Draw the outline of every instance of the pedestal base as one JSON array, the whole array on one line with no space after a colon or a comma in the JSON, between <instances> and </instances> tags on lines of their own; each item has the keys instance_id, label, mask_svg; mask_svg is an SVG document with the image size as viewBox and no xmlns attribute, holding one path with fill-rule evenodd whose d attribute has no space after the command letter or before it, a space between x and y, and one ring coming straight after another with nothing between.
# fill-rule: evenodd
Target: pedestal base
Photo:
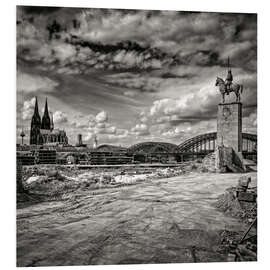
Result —
<instances>
[{"instance_id":1,"label":"pedestal base","mask_svg":"<svg viewBox=\"0 0 270 270\"><path fill-rule=\"evenodd\" d=\"M242 153L238 152L235 152L232 147L226 147L218 146L215 152L215 166L216 172L224 173L227 172L236 172L234 173L241 172L245 172L246 170L243 160Z\"/></svg>"},{"instance_id":2,"label":"pedestal base","mask_svg":"<svg viewBox=\"0 0 270 270\"><path fill-rule=\"evenodd\" d=\"M235 152L242 152L242 104L238 102L236 103L226 103L218 105L217 128L217 146L232 147Z\"/></svg>"},{"instance_id":3,"label":"pedestal base","mask_svg":"<svg viewBox=\"0 0 270 270\"><path fill-rule=\"evenodd\" d=\"M245 167L243 162L242 149L242 103L238 102L231 103L224 103L218 105L217 127L217 139L216 162L216 170L222 172L225 167L229 170L237 172L241 171L245 171Z\"/></svg>"}]
</instances>

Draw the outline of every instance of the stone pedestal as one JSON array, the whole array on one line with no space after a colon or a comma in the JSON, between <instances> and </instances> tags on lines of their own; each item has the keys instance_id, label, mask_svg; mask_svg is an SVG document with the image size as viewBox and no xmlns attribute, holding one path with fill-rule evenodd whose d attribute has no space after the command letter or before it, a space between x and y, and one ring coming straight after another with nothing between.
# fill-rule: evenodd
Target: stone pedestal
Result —
<instances>
[{"instance_id":1,"label":"stone pedestal","mask_svg":"<svg viewBox=\"0 0 270 270\"><path fill-rule=\"evenodd\" d=\"M238 102L218 104L217 129L216 168L217 171L224 172L224 170L227 170L235 172L240 171L244 171L245 167L243 163L242 148L242 103Z\"/></svg>"},{"instance_id":2,"label":"stone pedestal","mask_svg":"<svg viewBox=\"0 0 270 270\"><path fill-rule=\"evenodd\" d=\"M217 146L232 147L235 152L242 152L242 103L238 102L232 103L226 103L218 105L217 128Z\"/></svg>"}]
</instances>

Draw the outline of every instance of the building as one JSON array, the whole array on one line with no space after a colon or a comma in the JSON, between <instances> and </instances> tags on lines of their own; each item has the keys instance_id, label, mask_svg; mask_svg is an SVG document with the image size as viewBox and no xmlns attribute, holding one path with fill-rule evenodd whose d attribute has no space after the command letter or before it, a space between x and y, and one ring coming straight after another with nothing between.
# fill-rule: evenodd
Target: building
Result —
<instances>
[{"instance_id":1,"label":"building","mask_svg":"<svg viewBox=\"0 0 270 270\"><path fill-rule=\"evenodd\" d=\"M76 146L81 146L83 144L82 139L82 134L78 134L77 137L77 141Z\"/></svg>"},{"instance_id":2,"label":"building","mask_svg":"<svg viewBox=\"0 0 270 270\"><path fill-rule=\"evenodd\" d=\"M94 138L93 149L96 149L98 147L98 143L96 134L95 133Z\"/></svg>"},{"instance_id":3,"label":"building","mask_svg":"<svg viewBox=\"0 0 270 270\"><path fill-rule=\"evenodd\" d=\"M83 147L83 148L87 147L87 145L83 143L82 136L82 134L78 134L77 137L77 141L75 146L78 147Z\"/></svg>"},{"instance_id":4,"label":"building","mask_svg":"<svg viewBox=\"0 0 270 270\"><path fill-rule=\"evenodd\" d=\"M53 116L50 117L48 109L47 97L46 100L45 107L43 116L41 121L41 119L39 113L37 97L36 98L35 107L31 122L30 139L30 145L68 145L68 138L65 131L64 130L54 129Z\"/></svg>"}]
</instances>

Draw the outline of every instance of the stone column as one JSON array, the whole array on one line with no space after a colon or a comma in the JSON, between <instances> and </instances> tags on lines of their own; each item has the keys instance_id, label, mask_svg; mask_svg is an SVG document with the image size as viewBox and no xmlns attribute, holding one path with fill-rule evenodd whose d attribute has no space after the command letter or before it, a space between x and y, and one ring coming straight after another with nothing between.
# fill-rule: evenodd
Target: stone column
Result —
<instances>
[{"instance_id":1,"label":"stone column","mask_svg":"<svg viewBox=\"0 0 270 270\"><path fill-rule=\"evenodd\" d=\"M232 147L235 152L242 152L242 103L238 102L233 102L235 103L230 103L218 104L217 131L217 146Z\"/></svg>"},{"instance_id":2,"label":"stone column","mask_svg":"<svg viewBox=\"0 0 270 270\"><path fill-rule=\"evenodd\" d=\"M238 102L231 103L223 103L218 105L217 128L217 141L216 143L218 152L216 156L216 170L222 170L226 167L230 170L235 172L240 171L244 171L245 167L243 162L242 149L242 103Z\"/></svg>"}]
</instances>

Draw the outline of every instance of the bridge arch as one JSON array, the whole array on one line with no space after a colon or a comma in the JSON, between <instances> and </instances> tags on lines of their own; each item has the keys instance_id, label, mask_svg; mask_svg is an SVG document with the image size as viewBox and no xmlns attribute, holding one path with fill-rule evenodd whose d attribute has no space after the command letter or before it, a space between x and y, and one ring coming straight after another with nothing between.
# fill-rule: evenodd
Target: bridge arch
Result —
<instances>
[{"instance_id":1,"label":"bridge arch","mask_svg":"<svg viewBox=\"0 0 270 270\"><path fill-rule=\"evenodd\" d=\"M178 151L178 146L174 144L170 143L162 142L144 142L136 144L128 148L128 152L135 154L138 153L146 154L163 153L173 153Z\"/></svg>"},{"instance_id":2,"label":"bridge arch","mask_svg":"<svg viewBox=\"0 0 270 270\"><path fill-rule=\"evenodd\" d=\"M211 133L208 133L199 135L191 138L185 141L178 146L178 152L181 153L204 153L211 152L215 150L217 135L216 131ZM257 135L255 134L246 133L242 133L242 144L243 153L253 153L257 152Z\"/></svg>"},{"instance_id":3,"label":"bridge arch","mask_svg":"<svg viewBox=\"0 0 270 270\"><path fill-rule=\"evenodd\" d=\"M128 153L132 155L133 155L135 163L136 162L149 163L156 163L154 162L163 163L167 163L174 162L177 160L177 156L178 146L174 144L162 142L143 142L134 145L128 148Z\"/></svg>"}]
</instances>

